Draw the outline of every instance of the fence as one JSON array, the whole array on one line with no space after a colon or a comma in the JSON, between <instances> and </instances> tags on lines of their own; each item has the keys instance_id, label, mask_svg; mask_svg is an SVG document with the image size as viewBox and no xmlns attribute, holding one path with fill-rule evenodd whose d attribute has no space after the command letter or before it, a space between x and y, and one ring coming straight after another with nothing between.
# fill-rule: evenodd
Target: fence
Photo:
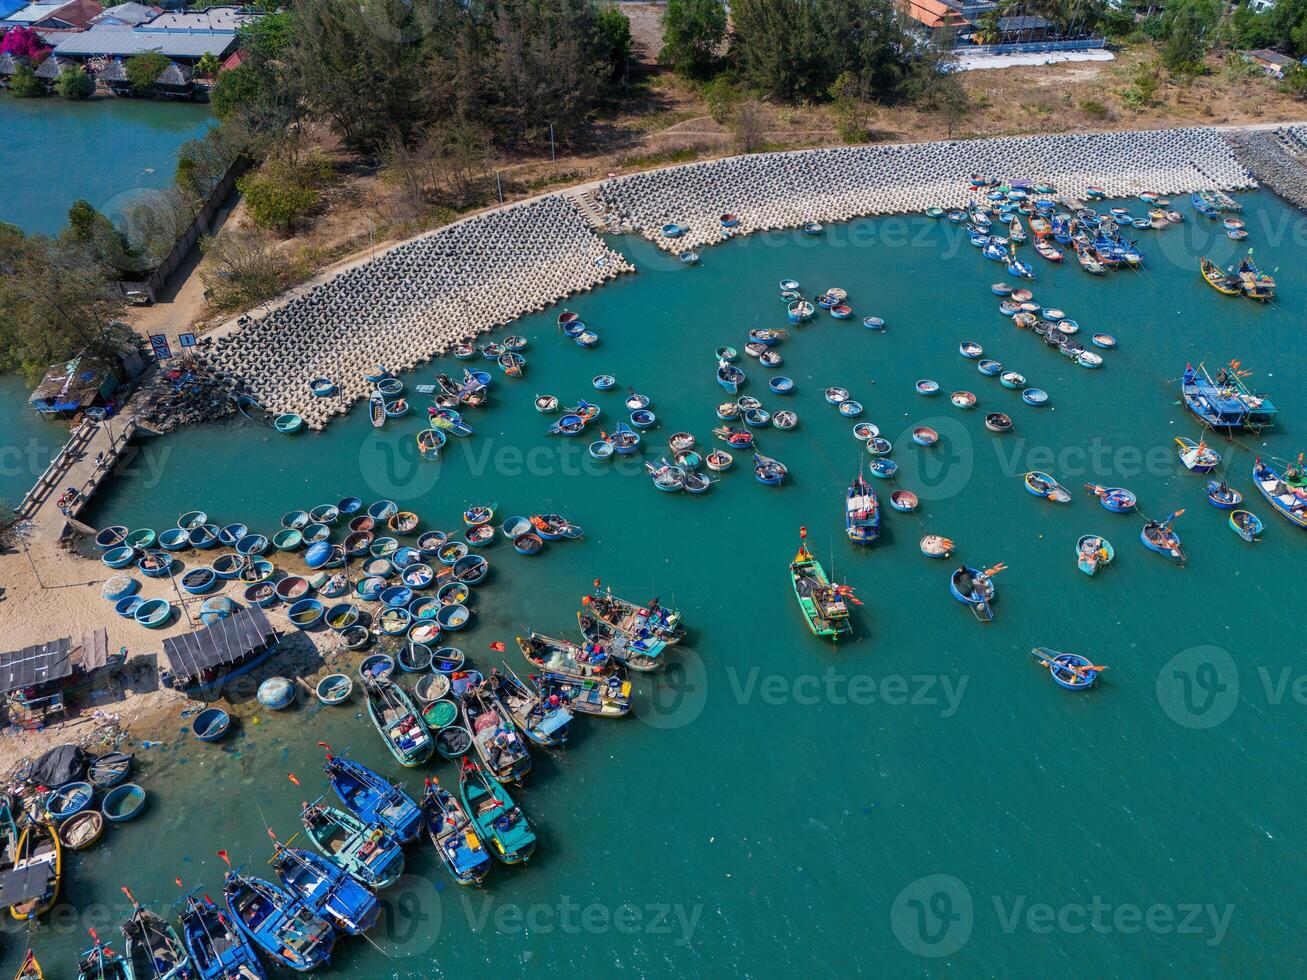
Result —
<instances>
[{"instance_id":1,"label":"fence","mask_svg":"<svg viewBox=\"0 0 1307 980\"><path fill-rule=\"evenodd\" d=\"M1004 44L986 45L963 45L955 48L954 53L960 55L987 54L1040 53L1100 49L1106 47L1106 39L1102 37L1068 40L1016 42Z\"/></svg>"},{"instance_id":2,"label":"fence","mask_svg":"<svg viewBox=\"0 0 1307 980\"><path fill-rule=\"evenodd\" d=\"M143 282L120 281L114 284L125 299L134 293L144 293L153 303L172 275L180 268L201 236L209 233L214 218L223 202L231 192L237 180L249 167L252 161L242 153L233 162L208 197L195 218L164 259Z\"/></svg>"}]
</instances>

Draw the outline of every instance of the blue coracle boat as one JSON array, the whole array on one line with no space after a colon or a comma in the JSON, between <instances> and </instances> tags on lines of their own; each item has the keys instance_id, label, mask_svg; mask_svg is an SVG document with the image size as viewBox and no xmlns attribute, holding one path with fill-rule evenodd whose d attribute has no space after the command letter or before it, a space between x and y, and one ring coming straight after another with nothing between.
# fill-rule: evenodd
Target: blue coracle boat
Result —
<instances>
[{"instance_id":1,"label":"blue coracle boat","mask_svg":"<svg viewBox=\"0 0 1307 980\"><path fill-rule=\"evenodd\" d=\"M376 924L381 908L376 896L369 889L343 869L325 858L302 849L286 847L278 844L273 861L274 870L286 889L303 900L312 910L344 934L357 935L366 932Z\"/></svg>"},{"instance_id":2,"label":"blue coracle boat","mask_svg":"<svg viewBox=\"0 0 1307 980\"><path fill-rule=\"evenodd\" d=\"M422 816L418 804L407 794L378 773L347 757L336 756L328 752L324 762L324 768L333 790L347 808L366 823L378 825L402 843L409 843L416 839L422 827Z\"/></svg>"},{"instance_id":3,"label":"blue coracle boat","mask_svg":"<svg viewBox=\"0 0 1307 980\"><path fill-rule=\"evenodd\" d=\"M188 895L179 913L183 940L200 980L230 980L235 977L244 980L266 980L266 975L254 950L241 932L221 910L206 895L199 899Z\"/></svg>"},{"instance_id":4,"label":"blue coracle boat","mask_svg":"<svg viewBox=\"0 0 1307 980\"><path fill-rule=\"evenodd\" d=\"M224 897L230 913L246 936L275 961L299 972L309 971L328 963L337 935L328 922L313 911L305 901L264 880L232 870L224 878Z\"/></svg>"}]
</instances>

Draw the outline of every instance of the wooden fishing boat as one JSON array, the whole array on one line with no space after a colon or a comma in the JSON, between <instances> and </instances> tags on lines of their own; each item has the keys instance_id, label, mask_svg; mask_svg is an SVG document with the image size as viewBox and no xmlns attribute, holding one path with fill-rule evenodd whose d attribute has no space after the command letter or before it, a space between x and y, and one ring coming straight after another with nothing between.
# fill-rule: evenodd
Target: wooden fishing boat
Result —
<instances>
[{"instance_id":1,"label":"wooden fishing boat","mask_svg":"<svg viewBox=\"0 0 1307 980\"><path fill-rule=\"evenodd\" d=\"M403 766L410 768L424 764L433 751L431 736L406 691L389 679L375 678L363 675L363 687L369 717L393 756Z\"/></svg>"},{"instance_id":2,"label":"wooden fishing boat","mask_svg":"<svg viewBox=\"0 0 1307 980\"><path fill-rule=\"evenodd\" d=\"M421 803L426 834L439 855L443 864L457 882L463 885L477 884L484 879L490 868L490 859L486 848L461 801L429 777Z\"/></svg>"},{"instance_id":3,"label":"wooden fishing boat","mask_svg":"<svg viewBox=\"0 0 1307 980\"><path fill-rule=\"evenodd\" d=\"M1055 683L1068 690L1086 690L1093 687L1104 667L1095 665L1083 655L1064 653L1045 647L1034 647L1031 652L1033 657L1043 666L1047 667Z\"/></svg>"},{"instance_id":4,"label":"wooden fishing boat","mask_svg":"<svg viewBox=\"0 0 1307 980\"><path fill-rule=\"evenodd\" d=\"M996 589L991 577L974 568L963 565L951 574L949 586L951 595L957 600L969 606L978 620L983 623L990 623L993 618L991 603L995 596Z\"/></svg>"},{"instance_id":5,"label":"wooden fishing boat","mask_svg":"<svg viewBox=\"0 0 1307 980\"><path fill-rule=\"evenodd\" d=\"M421 829L421 816L417 803L397 785L348 756L337 756L328 751L324 761L324 769L333 790L346 809L367 823L380 826L401 843L408 843L416 839Z\"/></svg>"},{"instance_id":6,"label":"wooden fishing boat","mask_svg":"<svg viewBox=\"0 0 1307 980\"><path fill-rule=\"evenodd\" d=\"M300 898L265 880L230 870L224 878L224 896L230 915L245 935L276 962L300 972L310 971L329 962L337 934L329 923L315 912Z\"/></svg>"},{"instance_id":7,"label":"wooden fishing boat","mask_svg":"<svg viewBox=\"0 0 1307 980\"><path fill-rule=\"evenodd\" d=\"M306 850L284 846L274 839L274 856L271 862L278 879L289 893L300 898L310 910L345 935L361 935L373 927L380 917L381 907L372 891L334 862Z\"/></svg>"},{"instance_id":8,"label":"wooden fishing boat","mask_svg":"<svg viewBox=\"0 0 1307 980\"><path fill-rule=\"evenodd\" d=\"M664 606L655 598L646 607L613 594L611 588L600 589L597 579L595 590L581 599L582 603L595 617L624 632L634 635L647 635L656 637L669 646L679 643L684 636L685 632L681 612Z\"/></svg>"},{"instance_id":9,"label":"wooden fishing boat","mask_svg":"<svg viewBox=\"0 0 1307 980\"><path fill-rule=\"evenodd\" d=\"M1168 558L1181 565L1185 565L1186 557L1181 547L1181 539L1172 526L1174 521L1184 510L1173 513L1162 521L1146 521L1140 533L1140 538L1145 547Z\"/></svg>"},{"instance_id":10,"label":"wooden fishing boat","mask_svg":"<svg viewBox=\"0 0 1307 980\"><path fill-rule=\"evenodd\" d=\"M14 980L44 980L44 973L32 950L28 949L16 975Z\"/></svg>"},{"instance_id":11,"label":"wooden fishing boat","mask_svg":"<svg viewBox=\"0 0 1307 980\"><path fill-rule=\"evenodd\" d=\"M307 835L324 856L364 883L382 890L398 881L404 870L405 860L400 844L381 827L364 821L347 811L325 805L319 800L302 806L301 823Z\"/></svg>"},{"instance_id":12,"label":"wooden fishing boat","mask_svg":"<svg viewBox=\"0 0 1307 980\"><path fill-rule=\"evenodd\" d=\"M1300 527L1307 527L1307 480L1304 476L1301 454L1297 465L1286 465L1279 469L1263 461L1260 456L1256 457L1253 470L1254 485L1277 513L1290 522Z\"/></svg>"},{"instance_id":13,"label":"wooden fishing boat","mask_svg":"<svg viewBox=\"0 0 1307 980\"><path fill-rule=\"evenodd\" d=\"M71 851L78 851L88 848L98 841L103 834L105 823L103 815L96 809L87 809L75 815L59 825L59 835L61 843Z\"/></svg>"},{"instance_id":14,"label":"wooden fishing boat","mask_svg":"<svg viewBox=\"0 0 1307 980\"><path fill-rule=\"evenodd\" d=\"M584 648L591 653L603 652L618 660L631 669L641 672L651 672L659 670L665 666L665 662L660 656L667 644L651 632L629 632L618 628L585 612L577 611L578 625L585 641Z\"/></svg>"},{"instance_id":15,"label":"wooden fishing boat","mask_svg":"<svg viewBox=\"0 0 1307 980\"><path fill-rule=\"evenodd\" d=\"M516 641L525 658L535 667L550 673L559 674L571 679L583 681L615 674L619 676L617 661L605 651L590 651L570 642L540 634L533 631L526 637L518 636Z\"/></svg>"},{"instance_id":16,"label":"wooden fishing boat","mask_svg":"<svg viewBox=\"0 0 1307 980\"><path fill-rule=\"evenodd\" d=\"M1243 285L1240 277L1226 272L1204 256L1200 261L1200 268L1203 279L1213 288L1223 295L1232 296L1239 296L1243 291Z\"/></svg>"},{"instance_id":17,"label":"wooden fishing boat","mask_svg":"<svg viewBox=\"0 0 1307 980\"><path fill-rule=\"evenodd\" d=\"M1260 270L1253 260L1251 252L1241 260L1238 269L1238 276L1242 286L1243 293L1247 298L1260 302L1267 302L1274 298L1276 285L1274 278Z\"/></svg>"},{"instance_id":18,"label":"wooden fishing boat","mask_svg":"<svg viewBox=\"0 0 1307 980\"><path fill-rule=\"evenodd\" d=\"M1191 471L1202 474L1210 472L1219 466L1222 458L1220 453L1209 447L1202 441L1195 441L1186 437L1176 437L1174 441L1178 448L1178 456L1183 465Z\"/></svg>"},{"instance_id":19,"label":"wooden fishing boat","mask_svg":"<svg viewBox=\"0 0 1307 980\"><path fill-rule=\"evenodd\" d=\"M1126 513L1134 509L1138 498L1133 492L1121 487L1104 487L1092 484L1084 484L1084 490L1098 497L1104 508L1115 513Z\"/></svg>"},{"instance_id":20,"label":"wooden fishing boat","mask_svg":"<svg viewBox=\"0 0 1307 980\"><path fill-rule=\"evenodd\" d=\"M458 702L465 729L472 734L472 744L485 769L500 783L519 782L532 768L532 759L527 746L518 735L512 716L488 687L478 683L467 687Z\"/></svg>"},{"instance_id":21,"label":"wooden fishing boat","mask_svg":"<svg viewBox=\"0 0 1307 980\"><path fill-rule=\"evenodd\" d=\"M875 491L860 472L846 492L846 534L850 541L857 544L866 544L875 542L879 537L880 513Z\"/></svg>"},{"instance_id":22,"label":"wooden fishing boat","mask_svg":"<svg viewBox=\"0 0 1307 980\"><path fill-rule=\"evenodd\" d=\"M1249 543L1254 542L1259 534L1264 530L1264 523L1258 516L1247 510L1237 509L1231 512L1228 519L1230 527L1242 538Z\"/></svg>"},{"instance_id":23,"label":"wooden fishing boat","mask_svg":"<svg viewBox=\"0 0 1307 980\"><path fill-rule=\"evenodd\" d=\"M558 696L545 697L525 683L510 670L506 673L493 669L487 683L498 702L509 715L519 731L536 744L548 748L563 748L566 744L573 715Z\"/></svg>"},{"instance_id":24,"label":"wooden fishing boat","mask_svg":"<svg viewBox=\"0 0 1307 980\"><path fill-rule=\"evenodd\" d=\"M179 911L182 940L200 980L266 980L266 976L253 948L239 929L206 895L200 898L188 894Z\"/></svg>"},{"instance_id":25,"label":"wooden fishing boat","mask_svg":"<svg viewBox=\"0 0 1307 980\"><path fill-rule=\"evenodd\" d=\"M1101 568L1111 563L1115 556L1114 548L1104 537L1097 535L1084 535L1079 538L1077 544L1077 563L1079 570L1092 577Z\"/></svg>"},{"instance_id":26,"label":"wooden fishing boat","mask_svg":"<svg viewBox=\"0 0 1307 980\"><path fill-rule=\"evenodd\" d=\"M53 822L48 820L29 819L22 829L13 852L13 866L3 872L3 877L12 879L12 886L5 890L11 916L20 921L33 919L51 909L58 898L62 880L62 847Z\"/></svg>"},{"instance_id":27,"label":"wooden fishing boat","mask_svg":"<svg viewBox=\"0 0 1307 980\"><path fill-rule=\"evenodd\" d=\"M1029 493L1060 503L1069 503L1071 499L1071 494L1050 475L1041 471L1028 471L1024 477L1024 484Z\"/></svg>"},{"instance_id":28,"label":"wooden fishing boat","mask_svg":"<svg viewBox=\"0 0 1307 980\"><path fill-rule=\"evenodd\" d=\"M504 785L493 782L475 762L464 757L460 771L460 793L462 804L481 840L488 842L491 853L503 863L514 864L525 862L535 851L537 842L526 815L515 803Z\"/></svg>"},{"instance_id":29,"label":"wooden fishing boat","mask_svg":"<svg viewBox=\"0 0 1307 980\"><path fill-rule=\"evenodd\" d=\"M93 928L90 932L95 944L90 950L83 951L78 958L78 980L135 980L126 959L122 955L109 948L108 944L100 941Z\"/></svg>"},{"instance_id":30,"label":"wooden fishing boat","mask_svg":"<svg viewBox=\"0 0 1307 980\"><path fill-rule=\"evenodd\" d=\"M1247 429L1256 432L1274 423L1278 411L1266 394L1252 391L1244 380L1250 373L1240 368L1240 361L1234 360L1226 367L1221 368L1214 380L1201 363L1197 368L1187 365L1181 380L1181 391L1186 407L1208 427L1225 431Z\"/></svg>"},{"instance_id":31,"label":"wooden fishing boat","mask_svg":"<svg viewBox=\"0 0 1307 980\"><path fill-rule=\"evenodd\" d=\"M790 575L794 594L803 616L813 635L838 641L839 637L853 633L845 598L849 591L846 587L833 585L820 564L806 547L806 529L801 529L801 547L790 564Z\"/></svg>"},{"instance_id":32,"label":"wooden fishing boat","mask_svg":"<svg viewBox=\"0 0 1307 980\"><path fill-rule=\"evenodd\" d=\"M155 980L189 980L193 975L189 954L173 926L156 914L144 908L133 900L133 915L120 927L125 943L125 956L133 977ZM124 887L124 891L130 898L131 892Z\"/></svg>"}]
</instances>

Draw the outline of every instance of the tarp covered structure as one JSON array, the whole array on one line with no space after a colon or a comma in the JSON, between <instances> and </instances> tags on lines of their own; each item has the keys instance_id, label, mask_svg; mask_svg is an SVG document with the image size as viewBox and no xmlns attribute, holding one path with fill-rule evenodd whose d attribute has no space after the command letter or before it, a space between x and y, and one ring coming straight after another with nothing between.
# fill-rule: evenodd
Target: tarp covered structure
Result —
<instances>
[{"instance_id":1,"label":"tarp covered structure","mask_svg":"<svg viewBox=\"0 0 1307 980\"><path fill-rule=\"evenodd\" d=\"M107 398L118 386L118 377L114 368L108 362L85 355L80 355L72 360L50 365L43 381L32 393L28 401L41 413L75 412L92 405L102 397Z\"/></svg>"},{"instance_id":2,"label":"tarp covered structure","mask_svg":"<svg viewBox=\"0 0 1307 980\"><path fill-rule=\"evenodd\" d=\"M193 632L164 640L164 651L173 674L180 678L200 678L225 666L241 662L248 657L264 652L276 642L276 634L260 606L251 606Z\"/></svg>"},{"instance_id":3,"label":"tarp covered structure","mask_svg":"<svg viewBox=\"0 0 1307 980\"><path fill-rule=\"evenodd\" d=\"M66 637L60 639L26 647L20 650L0 654L0 694L6 694L63 680L72 675L71 639Z\"/></svg>"},{"instance_id":4,"label":"tarp covered structure","mask_svg":"<svg viewBox=\"0 0 1307 980\"><path fill-rule=\"evenodd\" d=\"M22 776L29 784L57 787L82 779L86 771L88 760L86 753L78 745L64 744L51 749L38 758Z\"/></svg>"}]
</instances>

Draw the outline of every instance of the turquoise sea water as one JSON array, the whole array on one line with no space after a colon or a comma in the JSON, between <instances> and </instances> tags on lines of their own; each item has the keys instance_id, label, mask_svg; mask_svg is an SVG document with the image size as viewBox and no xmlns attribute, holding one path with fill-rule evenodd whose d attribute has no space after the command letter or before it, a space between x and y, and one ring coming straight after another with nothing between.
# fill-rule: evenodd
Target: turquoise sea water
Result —
<instances>
[{"instance_id":1,"label":"turquoise sea water","mask_svg":"<svg viewBox=\"0 0 1307 980\"><path fill-rule=\"evenodd\" d=\"M0 221L11 223L29 232L55 235L66 225L68 207L81 198L111 215L142 190L167 187L172 181L177 148L187 140L201 135L213 121L205 106L161 101L101 98L74 104L57 99L21 100L4 93L0 95L0 130L5 134L0 156L3 191L0 195Z\"/></svg>"},{"instance_id":2,"label":"turquoise sea water","mask_svg":"<svg viewBox=\"0 0 1307 980\"><path fill-rule=\"evenodd\" d=\"M831 228L823 240L763 235L706 250L699 268L683 268L634 240L617 240L641 271L570 303L603 337L592 352L559 338L552 310L512 326L531 340L525 380L496 379L490 407L471 416L478 433L432 465L413 458L414 415L374 433L360 409L321 433L284 437L242 422L195 428L149 444L88 513L92 523L163 527L192 507L272 531L281 513L353 494L396 499L433 527L454 528L468 503L496 501L499 515L560 511L587 528L584 541L552 543L533 560L497 546L471 629L456 639L483 669L501 659L487 645L507 641L506 661L521 672L512 637L528 628L571 634L579 595L598 576L627 596L679 605L693 630L665 676L636 676L636 718L578 721L567 752L537 760L519 799L541 838L526 868L494 868L482 891L452 887L428 850L414 849L375 944L343 941L331 975L374 978L486 975L779 976L811 971L900 975L1288 974L1306 892L1296 871L1307 842L1299 817L1307 781L1295 761L1307 729L1301 698L1299 573L1307 537L1269 512L1248 478L1255 451L1294 456L1303 446L1304 222L1269 194L1245 196L1251 240L1264 267L1278 270L1281 297L1268 309L1218 295L1198 279L1196 253L1230 261L1236 250L1188 211L1185 226L1140 234L1148 268L1097 279L1037 259L1036 299L1120 340L1099 372L1076 367L998 314L988 284L1003 277L948 226L925 219L876 219ZM285 839L296 829L298 803L321 790L319 738L419 788L423 772L398 773L360 709L307 707L273 717L244 705L240 737L219 748L176 739L138 753L153 800L146 816L70 862L68 901L109 921L125 912L120 885L161 906L178 894L174 876L218 894L218 847L264 871L265 821ZM796 431L761 430L760 446L792 468L783 489L760 487L742 462L703 497L657 494L643 475L587 462L582 444L547 438L531 398L541 391L599 403L611 428L627 384L651 396L663 426L645 435L650 457L683 428L708 441L720 400L712 351L755 325L786 326L775 283L792 275L808 293L844 286L859 318L842 324L822 314L777 348L799 389L787 401L766 394L765 371L746 358L747 392L801 414ZM1229 477L1268 524L1262 542L1245 545L1174 460L1173 437L1198 434L1175 384L1187 361L1240 359L1276 397L1284 422L1266 436L1214 440L1229 462ZM894 444L901 484L924 497L919 514L885 513L882 541L860 550L843 540L843 491L867 457L821 390L845 385ZM825 567L857 588L856 639L833 648L806 633L786 576L802 524ZM927 531L953 537L968 564L1002 563L994 624L982 627L947 592L951 563L923 558L916 542ZM1177 510L1190 564L1181 570L1138 544L1142 515L1112 515L1079 490L1085 481L1130 486L1148 517ZM1034 644L1081 652L1110 667L1093 693L1059 690L1028 656ZM1034 410L956 353L965 338L1051 393L1051 406ZM37 953L65 976L90 914L36 929ZM1094 531L1115 543L1118 560L1092 580L1075 569L1075 540ZM1062 508L1026 494L1020 474L1034 466L1052 471L1075 495ZM969 414L912 391L923 376L981 396ZM996 437L982 427L983 411L1009 411L1016 431ZM907 431L924 422L944 435L933 450L912 446ZM620 389L596 394L589 380L613 372ZM12 938L0 968L13 969L24 941ZM861 328L863 314L887 319L883 335ZM443 762L426 771L453 785L455 767Z\"/></svg>"},{"instance_id":3,"label":"turquoise sea water","mask_svg":"<svg viewBox=\"0 0 1307 980\"><path fill-rule=\"evenodd\" d=\"M27 492L68 437L68 427L64 423L44 419L31 409L26 401L32 387L17 375L0 375L0 403L6 410L0 413L0 500L12 506Z\"/></svg>"}]
</instances>

